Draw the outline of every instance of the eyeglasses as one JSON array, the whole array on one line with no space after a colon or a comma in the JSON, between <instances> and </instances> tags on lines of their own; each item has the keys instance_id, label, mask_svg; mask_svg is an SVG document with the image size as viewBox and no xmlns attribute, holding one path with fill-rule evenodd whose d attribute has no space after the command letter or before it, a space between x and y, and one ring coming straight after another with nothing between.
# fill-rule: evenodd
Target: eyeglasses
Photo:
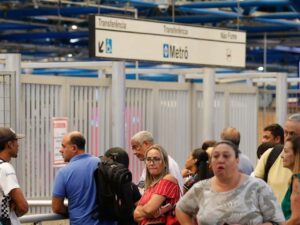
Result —
<instances>
[{"instance_id":1,"label":"eyeglasses","mask_svg":"<svg viewBox=\"0 0 300 225\"><path fill-rule=\"evenodd\" d=\"M150 164L152 162L154 164L155 164L161 161L162 159L158 157L152 157L154 158L148 157L145 159L145 163L148 164Z\"/></svg>"}]
</instances>

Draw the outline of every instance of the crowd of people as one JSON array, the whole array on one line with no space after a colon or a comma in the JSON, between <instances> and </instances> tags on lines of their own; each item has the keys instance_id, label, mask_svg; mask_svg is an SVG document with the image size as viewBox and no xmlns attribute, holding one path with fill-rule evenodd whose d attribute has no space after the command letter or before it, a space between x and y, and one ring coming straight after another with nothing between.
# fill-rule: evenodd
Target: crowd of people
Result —
<instances>
[{"instance_id":1,"label":"crowd of people","mask_svg":"<svg viewBox=\"0 0 300 225\"><path fill-rule=\"evenodd\" d=\"M239 147L241 135L237 128L227 127L220 133L220 141L211 140L205 141L200 148L193 149L187 157L185 168L180 169L177 163L161 145L156 144L150 131L141 131L132 136L130 143L133 153L145 165L137 185L131 182L126 189L126 195L130 196L133 205L130 209L128 219L118 220L105 220L95 216L97 189L94 176L97 168L103 162L100 158L87 153L85 148L86 140L82 133L75 131L65 134L62 140L60 151L64 160L67 164L58 171L55 178L52 195L52 208L54 212L69 218L71 225L100 225L104 224L111 225L119 224L130 225L138 224L143 225L175 225L179 224L186 225L196 224L200 225L211 224L215 225L260 224L269 224L296 225L300 223L300 113L289 116L283 128L278 124L272 124L264 128L263 137L257 151L258 162L255 167ZM20 224L17 218L27 213L28 205L23 193L18 183L15 171L9 160L18 156L18 139L25 137L15 133L11 128L0 128L0 225ZM127 169L130 161L127 153L123 148L116 147L105 151L105 157L123 165ZM67 198L68 204L64 204Z\"/></svg>"}]
</instances>

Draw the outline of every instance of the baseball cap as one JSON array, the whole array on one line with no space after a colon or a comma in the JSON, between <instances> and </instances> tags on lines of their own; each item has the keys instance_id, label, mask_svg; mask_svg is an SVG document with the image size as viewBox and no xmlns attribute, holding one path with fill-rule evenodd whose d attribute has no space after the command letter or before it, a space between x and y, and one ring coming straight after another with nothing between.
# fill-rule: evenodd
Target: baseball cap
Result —
<instances>
[{"instance_id":1,"label":"baseball cap","mask_svg":"<svg viewBox=\"0 0 300 225\"><path fill-rule=\"evenodd\" d=\"M4 127L0 127L0 143L2 143L13 140L18 139L24 138L26 136L23 134L18 134L11 128Z\"/></svg>"}]
</instances>

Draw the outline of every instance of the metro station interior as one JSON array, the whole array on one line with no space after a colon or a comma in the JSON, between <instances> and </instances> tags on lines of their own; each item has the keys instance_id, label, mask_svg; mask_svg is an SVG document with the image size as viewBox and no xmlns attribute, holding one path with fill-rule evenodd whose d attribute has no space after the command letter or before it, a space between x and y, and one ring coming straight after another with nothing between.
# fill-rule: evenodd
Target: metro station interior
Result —
<instances>
[{"instance_id":1,"label":"metro station interior","mask_svg":"<svg viewBox=\"0 0 300 225\"><path fill-rule=\"evenodd\" d=\"M29 217L23 218L22 223L41 224L52 211L50 206L53 181L59 167L55 163L53 133L53 120L63 118L70 129L83 131L87 136L87 144L89 153L100 156L111 146L120 145L128 151L133 180L137 181L143 169L143 164L137 161L130 146L130 136L140 130L150 130L154 136L174 157L180 166L184 166L186 156L191 149L200 146L205 139L218 139L224 126L236 126L242 133L241 147L254 165L258 161L254 151L260 142L262 129L268 124L277 122L282 124L287 116L300 110L300 0L1 0L0 5L0 126L12 126L19 132L26 134L24 140L20 141L20 154L13 162L19 181L30 204ZM92 15L190 26L198 28L223 29L246 34L244 67L196 65L142 60L111 59L91 56L91 29L88 18ZM55 220L52 224L69 224L55 221L62 218L50 215L50 220Z\"/></svg>"},{"instance_id":2,"label":"metro station interior","mask_svg":"<svg viewBox=\"0 0 300 225\"><path fill-rule=\"evenodd\" d=\"M12 1L1 1L0 9L0 53L22 53L22 60L45 61L68 61L89 60L88 47L88 15L92 14L125 16L125 17L177 23L189 25L247 31L246 60L245 70L255 70L267 72L286 72L294 74L298 71L299 55L299 17L300 3L296 0L281 0L211 1L151 0L99 0L71 1L61 0L57 1L51 0L16 0ZM141 63L141 66L149 67L154 65L147 63ZM80 70L76 73L80 75Z\"/></svg>"}]
</instances>

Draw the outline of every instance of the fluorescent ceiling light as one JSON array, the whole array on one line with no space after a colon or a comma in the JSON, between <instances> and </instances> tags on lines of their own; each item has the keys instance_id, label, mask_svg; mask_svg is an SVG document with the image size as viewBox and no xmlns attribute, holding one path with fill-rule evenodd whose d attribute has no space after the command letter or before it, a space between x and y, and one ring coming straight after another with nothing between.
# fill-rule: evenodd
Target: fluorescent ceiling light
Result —
<instances>
[{"instance_id":1,"label":"fluorescent ceiling light","mask_svg":"<svg viewBox=\"0 0 300 225\"><path fill-rule=\"evenodd\" d=\"M77 30L78 28L78 26L77 25L73 25L70 27L74 30Z\"/></svg>"},{"instance_id":2,"label":"fluorescent ceiling light","mask_svg":"<svg viewBox=\"0 0 300 225\"><path fill-rule=\"evenodd\" d=\"M261 66L256 69L259 71L264 71L264 67Z\"/></svg>"},{"instance_id":3,"label":"fluorescent ceiling light","mask_svg":"<svg viewBox=\"0 0 300 225\"><path fill-rule=\"evenodd\" d=\"M75 43L79 41L79 39L77 38L73 38L75 39L70 39L70 43Z\"/></svg>"}]
</instances>

